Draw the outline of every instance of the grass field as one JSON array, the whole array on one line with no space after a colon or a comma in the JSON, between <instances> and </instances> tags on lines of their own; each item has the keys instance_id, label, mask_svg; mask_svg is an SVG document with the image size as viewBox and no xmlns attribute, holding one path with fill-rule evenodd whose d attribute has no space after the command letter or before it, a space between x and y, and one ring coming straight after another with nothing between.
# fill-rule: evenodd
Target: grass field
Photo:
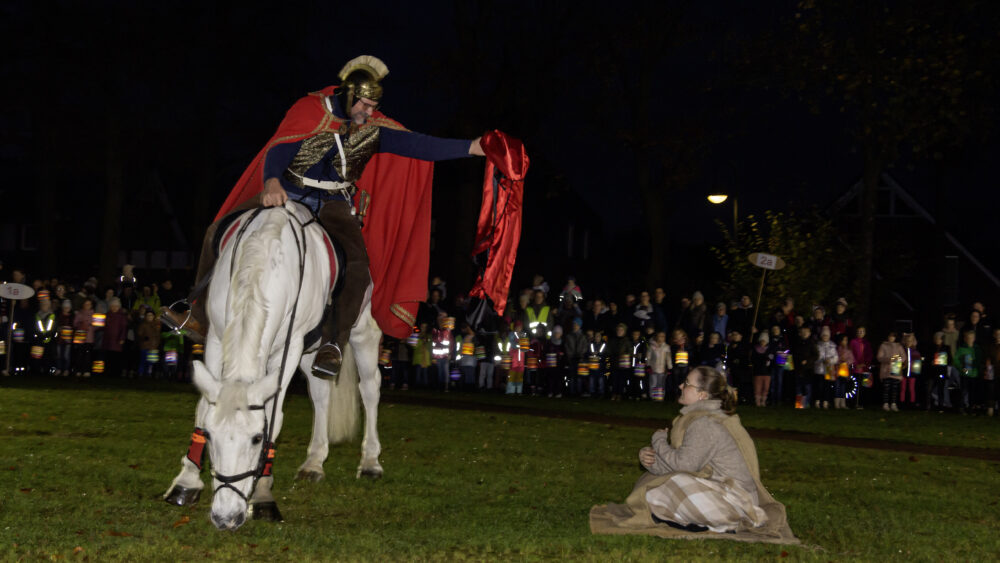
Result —
<instances>
[{"instance_id":1,"label":"grass field","mask_svg":"<svg viewBox=\"0 0 1000 563\"><path fill-rule=\"evenodd\" d=\"M311 409L305 396L291 395L285 405L286 425L277 447L276 493L285 523L250 522L235 533L218 532L209 522L207 498L189 509L169 506L159 499L179 467L192 424L195 396L188 387L154 383L47 380L38 383L6 378L0 384L0 557L4 560L292 560L548 560L625 561L758 560L995 560L1000 558L1000 463L776 440L757 440L764 482L788 510L791 527L804 544L800 547L740 544L722 541L682 541L636 536L591 536L586 518L591 505L624 500L639 472L634 453L648 441L652 429L541 417L386 403L379 417L386 477L378 482L353 478L360 452L357 444L333 448L321 483L296 483L291 479L305 455ZM742 412L747 425L803 429L833 435L867 435L933 445L950 436L971 446L997 448L1000 420L921 413L829 412L807 414L786 409ZM464 399L545 409L582 409L618 416L663 416L664 424L677 412L673 406L459 396Z\"/></svg>"}]
</instances>

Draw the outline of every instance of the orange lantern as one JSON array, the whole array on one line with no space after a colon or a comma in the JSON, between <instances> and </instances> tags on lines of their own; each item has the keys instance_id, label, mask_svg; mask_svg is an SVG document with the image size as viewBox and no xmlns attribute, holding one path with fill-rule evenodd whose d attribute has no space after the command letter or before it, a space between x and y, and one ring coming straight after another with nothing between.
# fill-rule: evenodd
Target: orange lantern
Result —
<instances>
[{"instance_id":1,"label":"orange lantern","mask_svg":"<svg viewBox=\"0 0 1000 563\"><path fill-rule=\"evenodd\" d=\"M73 344L84 344L86 340L87 331L83 330L76 330L73 335Z\"/></svg>"},{"instance_id":2,"label":"orange lantern","mask_svg":"<svg viewBox=\"0 0 1000 563\"><path fill-rule=\"evenodd\" d=\"M40 359L44 354L44 347L40 345L33 345L30 350L30 354L33 359Z\"/></svg>"},{"instance_id":3,"label":"orange lantern","mask_svg":"<svg viewBox=\"0 0 1000 563\"><path fill-rule=\"evenodd\" d=\"M92 316L92 326L99 328L105 326L106 319L106 315L101 313L94 313Z\"/></svg>"},{"instance_id":4,"label":"orange lantern","mask_svg":"<svg viewBox=\"0 0 1000 563\"><path fill-rule=\"evenodd\" d=\"M837 376L843 378L849 377L849 368L847 362L843 362L838 364L837 371Z\"/></svg>"},{"instance_id":5,"label":"orange lantern","mask_svg":"<svg viewBox=\"0 0 1000 563\"><path fill-rule=\"evenodd\" d=\"M92 373L103 373L105 369L105 362L101 360L94 360L92 363Z\"/></svg>"}]
</instances>

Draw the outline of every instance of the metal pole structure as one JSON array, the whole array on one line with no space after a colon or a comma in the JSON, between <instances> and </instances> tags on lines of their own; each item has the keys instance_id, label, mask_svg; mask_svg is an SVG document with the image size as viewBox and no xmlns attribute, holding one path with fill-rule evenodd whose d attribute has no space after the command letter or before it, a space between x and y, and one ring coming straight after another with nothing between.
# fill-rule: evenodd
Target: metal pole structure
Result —
<instances>
[{"instance_id":1,"label":"metal pole structure","mask_svg":"<svg viewBox=\"0 0 1000 563\"><path fill-rule=\"evenodd\" d=\"M763 274L759 285L758 296L754 308L754 314L750 330L752 336L754 330L759 312L761 307L761 303L762 293L765 281L766 275L768 271L767 269L763 269Z\"/></svg>"},{"instance_id":2,"label":"metal pole structure","mask_svg":"<svg viewBox=\"0 0 1000 563\"><path fill-rule=\"evenodd\" d=\"M738 226L738 198L735 194L733 197L733 237L737 247L739 243Z\"/></svg>"}]
</instances>

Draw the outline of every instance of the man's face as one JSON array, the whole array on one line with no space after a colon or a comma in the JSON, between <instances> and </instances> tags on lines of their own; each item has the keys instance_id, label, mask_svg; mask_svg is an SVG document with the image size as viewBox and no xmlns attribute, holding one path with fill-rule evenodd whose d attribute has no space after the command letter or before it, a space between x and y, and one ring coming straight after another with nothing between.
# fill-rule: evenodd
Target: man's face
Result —
<instances>
[{"instance_id":1,"label":"man's face","mask_svg":"<svg viewBox=\"0 0 1000 563\"><path fill-rule=\"evenodd\" d=\"M353 122L358 125L364 124L373 114L378 105L378 103L368 98L361 97L358 100L350 110L350 117Z\"/></svg>"},{"instance_id":2,"label":"man's face","mask_svg":"<svg viewBox=\"0 0 1000 563\"><path fill-rule=\"evenodd\" d=\"M745 308L750 306L751 301L750 300L749 296L745 295L741 297L741 306Z\"/></svg>"},{"instance_id":3,"label":"man's face","mask_svg":"<svg viewBox=\"0 0 1000 563\"><path fill-rule=\"evenodd\" d=\"M24 273L19 270L12 270L12 281L15 283L23 283L25 278Z\"/></svg>"},{"instance_id":4,"label":"man's face","mask_svg":"<svg viewBox=\"0 0 1000 563\"><path fill-rule=\"evenodd\" d=\"M650 294L644 291L640 293L640 297L639 297L641 305L648 305L650 301Z\"/></svg>"},{"instance_id":5,"label":"man's face","mask_svg":"<svg viewBox=\"0 0 1000 563\"><path fill-rule=\"evenodd\" d=\"M665 295L665 291L661 288L656 288L654 291L654 296L656 300L658 303L662 301L664 299Z\"/></svg>"},{"instance_id":6,"label":"man's face","mask_svg":"<svg viewBox=\"0 0 1000 563\"><path fill-rule=\"evenodd\" d=\"M593 309L595 313L599 313L603 311L604 305L603 301L599 300L595 300L594 302Z\"/></svg>"},{"instance_id":7,"label":"man's face","mask_svg":"<svg viewBox=\"0 0 1000 563\"><path fill-rule=\"evenodd\" d=\"M533 300L536 305L540 305L543 304L544 300L544 294L540 291L536 291L533 295Z\"/></svg>"}]
</instances>

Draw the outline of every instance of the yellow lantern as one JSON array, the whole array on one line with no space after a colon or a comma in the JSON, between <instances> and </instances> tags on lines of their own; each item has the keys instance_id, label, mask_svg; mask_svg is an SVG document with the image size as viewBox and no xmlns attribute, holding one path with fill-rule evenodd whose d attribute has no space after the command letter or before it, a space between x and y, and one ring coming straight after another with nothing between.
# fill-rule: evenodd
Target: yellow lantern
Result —
<instances>
[{"instance_id":1,"label":"yellow lantern","mask_svg":"<svg viewBox=\"0 0 1000 563\"><path fill-rule=\"evenodd\" d=\"M455 317L446 317L442 324L443 328L449 330L453 330L455 327Z\"/></svg>"},{"instance_id":2,"label":"yellow lantern","mask_svg":"<svg viewBox=\"0 0 1000 563\"><path fill-rule=\"evenodd\" d=\"M674 361L675 365L682 366L687 366L689 361L689 352L682 350L676 352Z\"/></svg>"},{"instance_id":3,"label":"yellow lantern","mask_svg":"<svg viewBox=\"0 0 1000 563\"><path fill-rule=\"evenodd\" d=\"M30 354L33 359L40 359L44 354L44 347L40 345L33 345L30 350Z\"/></svg>"},{"instance_id":4,"label":"yellow lantern","mask_svg":"<svg viewBox=\"0 0 1000 563\"><path fill-rule=\"evenodd\" d=\"M519 348L522 350L528 350L530 347L530 342L528 338L526 337L520 337L518 340Z\"/></svg>"},{"instance_id":5,"label":"yellow lantern","mask_svg":"<svg viewBox=\"0 0 1000 563\"><path fill-rule=\"evenodd\" d=\"M578 365L577 372L577 376L588 376L590 371L589 364L582 362Z\"/></svg>"},{"instance_id":6,"label":"yellow lantern","mask_svg":"<svg viewBox=\"0 0 1000 563\"><path fill-rule=\"evenodd\" d=\"M84 344L86 340L87 331L83 330L75 330L73 337L73 344Z\"/></svg>"},{"instance_id":7,"label":"yellow lantern","mask_svg":"<svg viewBox=\"0 0 1000 563\"><path fill-rule=\"evenodd\" d=\"M94 360L92 363L92 372L96 374L97 373L103 373L105 369L105 362L101 360Z\"/></svg>"},{"instance_id":8,"label":"yellow lantern","mask_svg":"<svg viewBox=\"0 0 1000 563\"><path fill-rule=\"evenodd\" d=\"M195 343L192 347L192 353L195 355L200 355L204 354L204 346L203 344Z\"/></svg>"},{"instance_id":9,"label":"yellow lantern","mask_svg":"<svg viewBox=\"0 0 1000 563\"><path fill-rule=\"evenodd\" d=\"M841 362L837 368L837 376L843 378L849 377L849 368L847 362Z\"/></svg>"},{"instance_id":10,"label":"yellow lantern","mask_svg":"<svg viewBox=\"0 0 1000 563\"><path fill-rule=\"evenodd\" d=\"M73 331L72 327L64 326L60 328L60 339L66 342L72 342L73 338Z\"/></svg>"},{"instance_id":11,"label":"yellow lantern","mask_svg":"<svg viewBox=\"0 0 1000 563\"><path fill-rule=\"evenodd\" d=\"M461 347L461 354L466 356L470 356L474 354L475 350L475 345L471 341L467 343L463 343Z\"/></svg>"},{"instance_id":12,"label":"yellow lantern","mask_svg":"<svg viewBox=\"0 0 1000 563\"><path fill-rule=\"evenodd\" d=\"M106 319L106 315L101 313L94 313L92 316L92 326L99 328L105 326Z\"/></svg>"}]
</instances>

